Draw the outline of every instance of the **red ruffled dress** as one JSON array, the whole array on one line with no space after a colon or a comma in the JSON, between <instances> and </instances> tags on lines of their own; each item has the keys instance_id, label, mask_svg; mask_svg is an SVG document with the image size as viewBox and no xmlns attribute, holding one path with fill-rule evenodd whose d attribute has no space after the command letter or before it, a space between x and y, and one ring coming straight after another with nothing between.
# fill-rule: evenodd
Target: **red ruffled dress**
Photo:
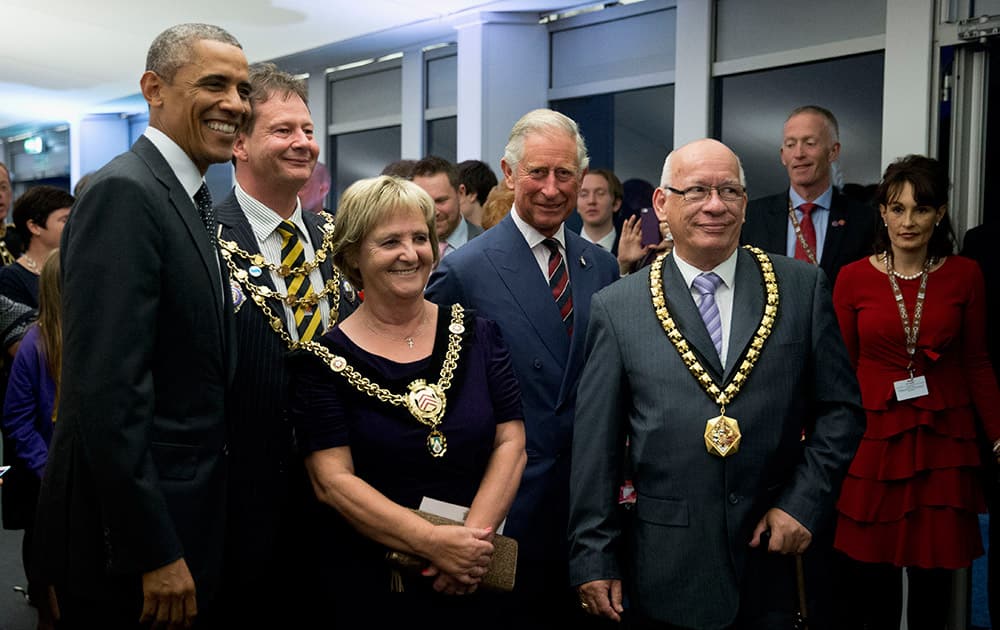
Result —
<instances>
[{"instance_id":1,"label":"red ruffled dress","mask_svg":"<svg viewBox=\"0 0 1000 630\"><path fill-rule=\"evenodd\" d=\"M834 302L842 332L859 380L867 421L866 431L845 480L837 506L838 516L835 547L858 561L906 566L953 569L969 566L972 560L983 553L977 514L987 511L978 475L980 458L975 424L979 415L991 444L1000 437L1000 392L985 349L986 322L983 278L976 262L953 255L929 276L915 359L915 375L926 377L929 395L897 402L893 382L906 378L908 358L901 318L886 274L873 266L867 258L842 268L834 292ZM911 322L920 279L898 281Z\"/></svg>"}]
</instances>

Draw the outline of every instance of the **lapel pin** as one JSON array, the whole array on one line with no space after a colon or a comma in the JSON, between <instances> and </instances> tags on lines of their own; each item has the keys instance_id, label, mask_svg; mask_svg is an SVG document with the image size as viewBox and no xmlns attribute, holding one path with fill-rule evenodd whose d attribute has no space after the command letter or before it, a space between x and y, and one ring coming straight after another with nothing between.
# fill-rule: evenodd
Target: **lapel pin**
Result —
<instances>
[{"instance_id":1,"label":"lapel pin","mask_svg":"<svg viewBox=\"0 0 1000 630\"><path fill-rule=\"evenodd\" d=\"M260 277L262 274L262 269L256 265L251 265L248 270L249 274L254 277Z\"/></svg>"},{"instance_id":2,"label":"lapel pin","mask_svg":"<svg viewBox=\"0 0 1000 630\"><path fill-rule=\"evenodd\" d=\"M584 257L583 258L582 254L579 260L581 267L585 268L587 267L587 263Z\"/></svg>"}]
</instances>

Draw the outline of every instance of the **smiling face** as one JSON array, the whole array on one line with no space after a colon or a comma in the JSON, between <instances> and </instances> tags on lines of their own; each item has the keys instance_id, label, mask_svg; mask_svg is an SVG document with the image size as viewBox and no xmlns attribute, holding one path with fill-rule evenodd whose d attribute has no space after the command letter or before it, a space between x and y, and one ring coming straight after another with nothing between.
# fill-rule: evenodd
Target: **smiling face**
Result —
<instances>
[{"instance_id":1,"label":"smiling face","mask_svg":"<svg viewBox=\"0 0 1000 630\"><path fill-rule=\"evenodd\" d=\"M501 165L507 185L514 190L514 205L520 217L544 236L552 236L576 206L579 187L584 173L578 167L576 142L571 135L557 131L529 133L524 139L522 157L519 163L513 166L502 160Z\"/></svg>"},{"instance_id":2,"label":"smiling face","mask_svg":"<svg viewBox=\"0 0 1000 630\"><path fill-rule=\"evenodd\" d=\"M929 242L937 224L945 216L946 206L936 208L925 205L918 205L914 197L912 184L904 182L895 196L890 198L888 205L880 205L880 213L886 226L894 257L899 257L904 253L915 254L921 257L926 257Z\"/></svg>"},{"instance_id":3,"label":"smiling face","mask_svg":"<svg viewBox=\"0 0 1000 630\"><path fill-rule=\"evenodd\" d=\"M836 142L828 121L821 114L806 111L792 116L784 125L783 141L780 151L781 160L787 171L791 185L799 194L808 200L813 200L831 186L831 164L839 158L840 143Z\"/></svg>"},{"instance_id":4,"label":"smiling face","mask_svg":"<svg viewBox=\"0 0 1000 630\"><path fill-rule=\"evenodd\" d=\"M683 196L659 187L654 192L653 203L659 219L667 222L673 236L674 250L681 258L702 270L710 270L728 258L738 246L742 225L745 219L746 194L739 201L724 202L714 189L706 199L695 202L686 201ZM670 159L670 186L681 191L693 186L720 186L727 185L741 187L738 161L733 153L725 145L713 140L701 140L677 149Z\"/></svg>"},{"instance_id":5,"label":"smiling face","mask_svg":"<svg viewBox=\"0 0 1000 630\"><path fill-rule=\"evenodd\" d=\"M621 199L616 199L610 191L610 184L604 176L597 173L588 173L583 179L578 195L577 210L584 224L595 229L605 228L611 224L614 212L618 210L622 203Z\"/></svg>"},{"instance_id":6,"label":"smiling face","mask_svg":"<svg viewBox=\"0 0 1000 630\"><path fill-rule=\"evenodd\" d=\"M319 154L319 147L314 137L313 121L306 105L298 95L291 95L272 94L268 99L255 105L255 125L249 134L239 132L233 151L237 161L237 178L242 186L255 198L263 200L268 198L267 190L281 189L286 195L295 195L310 178Z\"/></svg>"},{"instance_id":7,"label":"smiling face","mask_svg":"<svg viewBox=\"0 0 1000 630\"><path fill-rule=\"evenodd\" d=\"M413 177L412 181L426 191L434 201L435 209L436 230L439 241L446 240L452 233L458 225L462 217L459 200L460 191L452 187L447 173L440 172L430 175ZM460 185L461 193L464 193L464 186Z\"/></svg>"},{"instance_id":8,"label":"smiling face","mask_svg":"<svg viewBox=\"0 0 1000 630\"><path fill-rule=\"evenodd\" d=\"M144 72L141 81L142 92L150 107L150 125L165 133L189 156L203 175L210 164L225 162L231 159L237 130L242 124L249 107L249 95L248 66L243 51L236 46L213 40L198 40L191 47L190 60L179 68L170 82L151 71Z\"/></svg>"},{"instance_id":9,"label":"smiling face","mask_svg":"<svg viewBox=\"0 0 1000 630\"><path fill-rule=\"evenodd\" d=\"M384 220L363 239L358 250L358 259L355 264L363 281L366 300L374 299L378 300L401 299L406 300L421 299L434 262L434 254L426 220L419 209L397 209L389 212Z\"/></svg>"}]
</instances>

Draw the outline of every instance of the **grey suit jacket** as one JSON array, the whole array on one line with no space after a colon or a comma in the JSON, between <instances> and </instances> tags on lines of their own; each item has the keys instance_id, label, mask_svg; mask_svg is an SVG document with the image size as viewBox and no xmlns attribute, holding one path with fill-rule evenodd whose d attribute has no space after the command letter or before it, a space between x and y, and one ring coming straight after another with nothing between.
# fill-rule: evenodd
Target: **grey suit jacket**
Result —
<instances>
[{"instance_id":1,"label":"grey suit jacket","mask_svg":"<svg viewBox=\"0 0 1000 630\"><path fill-rule=\"evenodd\" d=\"M200 606L213 597L221 572L224 523L226 458L225 393L235 365L232 318L228 286L195 205L157 149L144 137L99 171L77 203L62 236L64 339L62 380L58 416L40 496L37 541L48 583L62 584L77 596L128 608L140 605L139 575L183 557L194 577Z\"/></svg>"},{"instance_id":2,"label":"grey suit jacket","mask_svg":"<svg viewBox=\"0 0 1000 630\"><path fill-rule=\"evenodd\" d=\"M828 220L823 250L819 257L819 265L826 273L832 288L841 267L873 253L878 214L874 208L849 198L834 189ZM783 255L787 254L787 239L789 227L788 214L788 191L778 194L753 200L748 204L745 223L741 235L741 243L754 245L768 252Z\"/></svg>"},{"instance_id":3,"label":"grey suit jacket","mask_svg":"<svg viewBox=\"0 0 1000 630\"><path fill-rule=\"evenodd\" d=\"M838 489L864 429L858 387L838 328L825 275L806 264L782 257L772 257L779 285L780 303L777 321L752 374L725 414L738 420L743 437L739 452L724 459L708 454L703 439L706 420L719 415L719 408L696 382L663 331L651 304L648 267L598 293L593 300L585 366L580 380L573 448L570 530L570 577L574 585L597 579L624 579L632 605L645 617L693 628L722 628L732 624L740 608L741 581L751 562L747 547L754 527L768 508L779 507L814 532L830 522ZM723 367L673 257L664 261L663 282L668 308L678 327L717 383L730 381L760 321L765 299L760 271L749 253L740 249L737 262L728 365ZM630 463L638 496L634 513L626 515L616 502L623 473L623 439L630 438ZM811 419L815 426L804 443L799 440L804 426Z\"/></svg>"}]
</instances>

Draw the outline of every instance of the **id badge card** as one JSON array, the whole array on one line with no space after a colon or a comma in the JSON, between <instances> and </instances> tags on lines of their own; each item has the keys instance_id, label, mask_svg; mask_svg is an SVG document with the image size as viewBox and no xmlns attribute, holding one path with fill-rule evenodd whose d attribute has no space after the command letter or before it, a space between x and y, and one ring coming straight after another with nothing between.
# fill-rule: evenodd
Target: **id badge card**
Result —
<instances>
[{"instance_id":1,"label":"id badge card","mask_svg":"<svg viewBox=\"0 0 1000 630\"><path fill-rule=\"evenodd\" d=\"M919 377L908 378L893 382L897 401L903 401L927 395L929 394L925 376L917 376Z\"/></svg>"}]
</instances>

